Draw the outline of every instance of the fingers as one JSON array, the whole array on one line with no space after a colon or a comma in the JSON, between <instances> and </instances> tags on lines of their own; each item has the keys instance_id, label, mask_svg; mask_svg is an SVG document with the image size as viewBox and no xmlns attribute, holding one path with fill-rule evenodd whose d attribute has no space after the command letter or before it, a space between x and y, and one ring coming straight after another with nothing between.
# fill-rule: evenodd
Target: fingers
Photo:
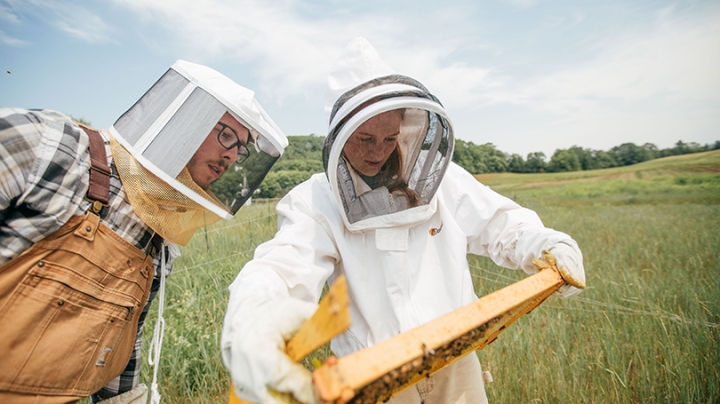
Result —
<instances>
[{"instance_id":1,"label":"fingers","mask_svg":"<svg viewBox=\"0 0 720 404\"><path fill-rule=\"evenodd\" d=\"M286 356L278 364L278 373L268 383L268 387L279 392L290 393L298 401L304 404L321 404L314 390L312 382L312 374L301 365L294 363Z\"/></svg>"},{"instance_id":2,"label":"fingers","mask_svg":"<svg viewBox=\"0 0 720 404\"><path fill-rule=\"evenodd\" d=\"M566 283L578 289L584 289L586 285L585 282L585 276L583 264L582 255L577 247L561 242L550 248L550 253L555 257L558 270Z\"/></svg>"},{"instance_id":3,"label":"fingers","mask_svg":"<svg viewBox=\"0 0 720 404\"><path fill-rule=\"evenodd\" d=\"M563 298L568 298L576 295L583 291L580 289L568 284L566 284L562 286L554 293L555 296Z\"/></svg>"}]
</instances>

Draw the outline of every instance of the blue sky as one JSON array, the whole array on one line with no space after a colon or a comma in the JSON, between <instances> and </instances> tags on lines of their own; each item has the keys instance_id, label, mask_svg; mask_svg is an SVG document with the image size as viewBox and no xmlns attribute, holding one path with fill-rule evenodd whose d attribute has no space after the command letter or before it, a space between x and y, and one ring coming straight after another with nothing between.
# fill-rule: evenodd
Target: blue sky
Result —
<instances>
[{"instance_id":1,"label":"blue sky","mask_svg":"<svg viewBox=\"0 0 720 404\"><path fill-rule=\"evenodd\" d=\"M322 104L327 73L345 45L355 36L366 36L393 69L422 81L446 106L460 139L478 144L490 142L506 153L544 152L548 157L557 149L573 146L604 150L629 141L639 145L649 142L666 149L679 140L704 144L720 140L720 1L556 1L526 0L485 1L291 0L91 0L77 1L31 0L0 0L0 106L55 109L91 122L95 127L109 127L177 58L211 66L249 89L287 135L325 134L327 125Z\"/></svg>"}]
</instances>

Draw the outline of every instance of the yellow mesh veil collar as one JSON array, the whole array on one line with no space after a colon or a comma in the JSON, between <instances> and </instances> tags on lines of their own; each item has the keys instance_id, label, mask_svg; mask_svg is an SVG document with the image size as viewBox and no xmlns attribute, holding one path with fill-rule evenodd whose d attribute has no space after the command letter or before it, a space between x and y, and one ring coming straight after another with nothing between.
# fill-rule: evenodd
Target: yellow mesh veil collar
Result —
<instances>
[{"instance_id":1,"label":"yellow mesh veil collar","mask_svg":"<svg viewBox=\"0 0 720 404\"><path fill-rule=\"evenodd\" d=\"M129 201L138 217L166 240L183 246L187 244L197 229L208 226L218 221L222 218L206 209L160 179L142 166L128 151L111 136L109 137L112 153L120 178ZM210 200L217 201L215 197L202 189L193 181L188 170L184 168L176 179L184 185L201 195Z\"/></svg>"}]
</instances>

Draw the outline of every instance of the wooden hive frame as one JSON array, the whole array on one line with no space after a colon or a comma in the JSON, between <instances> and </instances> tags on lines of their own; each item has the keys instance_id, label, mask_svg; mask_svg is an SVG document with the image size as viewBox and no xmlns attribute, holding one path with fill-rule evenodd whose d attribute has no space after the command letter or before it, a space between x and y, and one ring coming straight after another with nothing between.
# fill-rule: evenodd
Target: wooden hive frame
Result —
<instances>
[{"instance_id":1,"label":"wooden hive frame","mask_svg":"<svg viewBox=\"0 0 720 404\"><path fill-rule=\"evenodd\" d=\"M436 372L467 354L483 348L495 340L501 332L523 315L531 311L565 283L550 255L546 255L546 261L535 262L541 269L538 273L483 297L475 302L412 330L393 337L373 346L332 361L328 361L313 372L313 380L319 395L324 401L338 403L374 403L386 401L393 395L418 382L428 375Z\"/></svg>"},{"instance_id":2,"label":"wooden hive frame","mask_svg":"<svg viewBox=\"0 0 720 404\"><path fill-rule=\"evenodd\" d=\"M500 333L522 316L530 312L565 283L550 254L545 251L543 260L533 261L540 272L485 296L470 304L412 330L395 336L375 345L340 358L331 357L313 372L313 382L320 398L324 401L339 404L351 403L372 404L386 401L392 396L463 357L492 343ZM316 340L302 343L316 348L297 349L309 353L335 336L315 334ZM282 403L297 403L290 396L274 395ZM323 314L318 317L331 322L333 317ZM245 403L242 401L233 401L231 388L231 404ZM303 357L291 356L296 362ZM341 327L329 327L337 332ZM295 336L288 345L294 344Z\"/></svg>"}]
</instances>

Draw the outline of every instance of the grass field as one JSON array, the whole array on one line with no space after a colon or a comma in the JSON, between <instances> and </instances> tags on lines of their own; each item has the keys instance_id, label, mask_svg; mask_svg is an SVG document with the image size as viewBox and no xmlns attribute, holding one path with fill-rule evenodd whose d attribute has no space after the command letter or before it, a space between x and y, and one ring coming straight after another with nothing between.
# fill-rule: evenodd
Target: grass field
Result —
<instances>
[{"instance_id":1,"label":"grass field","mask_svg":"<svg viewBox=\"0 0 720 404\"><path fill-rule=\"evenodd\" d=\"M501 193L538 212L546 225L574 236L584 252L588 289L578 296L566 300L553 297L505 331L498 340L478 353L484 368L491 371L495 381L486 386L491 403L720 403L720 176L720 151L653 160L633 166L595 171L547 174L499 174L478 176L479 180ZM168 281L165 313L166 327L159 380L164 403L225 403L230 379L220 359L219 340L229 285L258 244L272 237L277 227L272 203L257 203L243 208L236 218L199 231L187 247ZM486 294L522 278L524 274L495 266L489 259L470 256L477 294ZM152 333L157 304L147 321L145 349ZM149 386L153 371L143 364L143 379Z\"/></svg>"}]
</instances>

